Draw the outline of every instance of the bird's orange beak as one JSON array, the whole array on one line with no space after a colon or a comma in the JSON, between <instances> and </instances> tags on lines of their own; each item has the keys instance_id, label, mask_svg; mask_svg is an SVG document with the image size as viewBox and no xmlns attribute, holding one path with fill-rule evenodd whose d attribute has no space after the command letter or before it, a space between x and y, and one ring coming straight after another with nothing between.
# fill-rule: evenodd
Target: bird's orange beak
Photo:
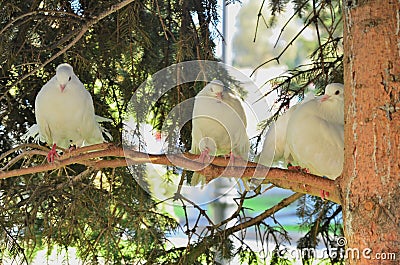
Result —
<instances>
[{"instance_id":1,"label":"bird's orange beak","mask_svg":"<svg viewBox=\"0 0 400 265\"><path fill-rule=\"evenodd\" d=\"M63 92L66 86L65 84L61 84L60 86L61 92Z\"/></svg>"}]
</instances>

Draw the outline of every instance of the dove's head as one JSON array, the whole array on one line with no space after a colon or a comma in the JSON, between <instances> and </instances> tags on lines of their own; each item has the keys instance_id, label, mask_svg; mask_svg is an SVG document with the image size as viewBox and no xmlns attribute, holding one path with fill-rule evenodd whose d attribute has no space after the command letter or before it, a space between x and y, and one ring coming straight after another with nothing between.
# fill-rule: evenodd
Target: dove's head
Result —
<instances>
[{"instance_id":1,"label":"dove's head","mask_svg":"<svg viewBox=\"0 0 400 265\"><path fill-rule=\"evenodd\" d=\"M332 83L327 86L325 90L325 94L320 98L321 106L323 105L322 111L326 119L330 121L335 123L344 124L344 88L343 84L337 83Z\"/></svg>"},{"instance_id":2,"label":"dove's head","mask_svg":"<svg viewBox=\"0 0 400 265\"><path fill-rule=\"evenodd\" d=\"M205 88L204 86L203 92L209 96L211 96L217 98L218 100L222 100L223 98L224 85L221 81L217 80L212 80Z\"/></svg>"},{"instance_id":3,"label":"dove's head","mask_svg":"<svg viewBox=\"0 0 400 265\"><path fill-rule=\"evenodd\" d=\"M339 102L343 102L344 96L344 88L343 84L337 83L330 83L332 84L328 84L325 89L325 93L320 99L321 102L328 101L335 102L333 101Z\"/></svg>"},{"instance_id":4,"label":"dove's head","mask_svg":"<svg viewBox=\"0 0 400 265\"><path fill-rule=\"evenodd\" d=\"M56 78L60 88L61 92L63 92L65 88L72 79L72 78L74 74L72 66L66 63L63 63L58 66L56 70Z\"/></svg>"}]
</instances>

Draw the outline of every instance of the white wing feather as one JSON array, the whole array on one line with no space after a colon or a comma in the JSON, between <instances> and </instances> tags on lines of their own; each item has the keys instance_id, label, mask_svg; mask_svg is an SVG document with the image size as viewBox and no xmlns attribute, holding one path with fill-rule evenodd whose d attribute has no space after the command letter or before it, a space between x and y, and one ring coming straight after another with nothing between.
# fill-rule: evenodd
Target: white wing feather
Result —
<instances>
[{"instance_id":1,"label":"white wing feather","mask_svg":"<svg viewBox=\"0 0 400 265\"><path fill-rule=\"evenodd\" d=\"M322 102L320 97L299 106L293 113L289 119L286 136L286 140L285 155L290 154L295 162L300 166L307 169L314 174L334 179L341 174L343 167L343 154L344 145L343 140L344 136L343 105L343 85L335 83L333 88L341 93L331 95L331 99Z\"/></svg>"},{"instance_id":2,"label":"white wing feather","mask_svg":"<svg viewBox=\"0 0 400 265\"><path fill-rule=\"evenodd\" d=\"M293 106L288 110L280 116L278 117L276 121L272 123L266 134L262 150L259 155L257 162L266 166L270 166L279 164L279 162L285 162L286 131L287 130L288 122L292 114L300 105L305 103L316 98L313 93L308 93L305 97L301 102ZM291 159L291 157L288 158Z\"/></svg>"}]
</instances>

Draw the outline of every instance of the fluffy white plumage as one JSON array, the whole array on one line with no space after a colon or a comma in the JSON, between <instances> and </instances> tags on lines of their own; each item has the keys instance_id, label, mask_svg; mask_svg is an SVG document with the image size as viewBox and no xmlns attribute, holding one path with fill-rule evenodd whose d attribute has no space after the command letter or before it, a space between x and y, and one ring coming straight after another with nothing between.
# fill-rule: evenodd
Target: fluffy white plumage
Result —
<instances>
[{"instance_id":1,"label":"fluffy white plumage","mask_svg":"<svg viewBox=\"0 0 400 265\"><path fill-rule=\"evenodd\" d=\"M303 101L293 106L279 117L276 121L272 123L266 134L262 150L258 157L258 163L268 166L275 165L280 162L284 162L285 158L284 156L286 143L286 132L288 124L291 114L295 111L298 106L315 98L313 93L309 93L311 94L307 94Z\"/></svg>"},{"instance_id":2,"label":"fluffy white plumage","mask_svg":"<svg viewBox=\"0 0 400 265\"><path fill-rule=\"evenodd\" d=\"M37 143L41 142L45 142L45 140L39 131L39 127L38 124L33 124L28 130L21 138L22 140L28 142L29 138L33 138L33 142ZM112 136L106 128L102 127L100 123L105 122L113 122L112 120L98 115L95 115L95 119L99 124L100 129L103 135L107 135L105 136L110 140L114 139L113 138Z\"/></svg>"},{"instance_id":3,"label":"fluffy white plumage","mask_svg":"<svg viewBox=\"0 0 400 265\"><path fill-rule=\"evenodd\" d=\"M56 70L56 75L47 82L42 88L38 94L35 101L35 112L37 125L33 125L26 134L25 138L31 136L38 140L43 140L53 147L55 153L55 144L60 147L67 148L72 144L78 146L89 145L105 142L101 132L108 133L101 127L98 122L107 121L111 121L102 117L95 115L92 97L78 78L74 73L71 65L65 63L59 65Z\"/></svg>"},{"instance_id":4,"label":"fluffy white plumage","mask_svg":"<svg viewBox=\"0 0 400 265\"><path fill-rule=\"evenodd\" d=\"M308 169L310 173L334 179L342 173L343 165L344 145L343 141L344 135L344 112L343 85L338 83L332 83L327 86L324 95L316 98L298 106L289 117L286 134L285 157L287 161L293 159L293 162L303 168Z\"/></svg>"},{"instance_id":5,"label":"fluffy white plumage","mask_svg":"<svg viewBox=\"0 0 400 265\"><path fill-rule=\"evenodd\" d=\"M249 145L249 141L246 130L247 121L243 107L239 99L233 94L227 90L225 90L222 82L218 80L214 80L205 86L198 94L195 99L192 123L192 144L190 152L194 154L200 154L203 159L210 154L215 156L232 154L238 156L246 160L248 159ZM194 173L192 180L192 186L200 182L204 183L204 179L199 179L200 174Z\"/></svg>"}]
</instances>

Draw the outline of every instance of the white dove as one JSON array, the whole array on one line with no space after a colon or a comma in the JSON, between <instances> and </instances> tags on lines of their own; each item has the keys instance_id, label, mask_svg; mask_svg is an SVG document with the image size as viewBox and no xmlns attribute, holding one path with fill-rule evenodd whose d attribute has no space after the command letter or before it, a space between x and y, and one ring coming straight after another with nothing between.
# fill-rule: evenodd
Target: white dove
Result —
<instances>
[{"instance_id":1,"label":"white dove","mask_svg":"<svg viewBox=\"0 0 400 265\"><path fill-rule=\"evenodd\" d=\"M292 158L294 163L298 164L300 167L308 169L310 173L332 179L336 178L342 173L344 158L344 110L343 85L338 83L327 84L324 95L316 98L300 105L293 112L289 117L286 134L285 157L288 161Z\"/></svg>"},{"instance_id":2,"label":"white dove","mask_svg":"<svg viewBox=\"0 0 400 265\"><path fill-rule=\"evenodd\" d=\"M240 156L243 160L248 160L249 145L249 141L246 130L247 123L245 113L242 105L240 101L235 95L224 88L224 84L218 80L213 80L200 91L195 98L192 123L192 143L190 152L194 154L200 154L200 158L203 162L210 159L210 154L214 156L227 155L231 155L231 159L235 156ZM194 173L191 184L194 185L205 182L204 176Z\"/></svg>"},{"instance_id":3,"label":"white dove","mask_svg":"<svg viewBox=\"0 0 400 265\"><path fill-rule=\"evenodd\" d=\"M39 139L43 139L48 144L53 146L47 157L48 162L53 162L55 156L59 156L56 151L56 146L67 148L72 145L81 146L105 142L101 132L105 129L102 129L96 120L103 121L104 118L95 115L92 97L78 78L74 73L71 65L64 63L58 66L56 70L56 75L49 80L42 88L37 95L35 102L35 113L37 125L39 129Z\"/></svg>"},{"instance_id":4,"label":"white dove","mask_svg":"<svg viewBox=\"0 0 400 265\"><path fill-rule=\"evenodd\" d=\"M303 101L293 106L288 110L280 116L278 117L276 121L272 123L266 134L262 150L258 157L257 162L266 166L276 165L279 162L284 162L285 158L284 153L285 153L286 137L286 132L289 119L291 115L299 105L303 104L315 98L313 93L308 93Z\"/></svg>"}]
</instances>

